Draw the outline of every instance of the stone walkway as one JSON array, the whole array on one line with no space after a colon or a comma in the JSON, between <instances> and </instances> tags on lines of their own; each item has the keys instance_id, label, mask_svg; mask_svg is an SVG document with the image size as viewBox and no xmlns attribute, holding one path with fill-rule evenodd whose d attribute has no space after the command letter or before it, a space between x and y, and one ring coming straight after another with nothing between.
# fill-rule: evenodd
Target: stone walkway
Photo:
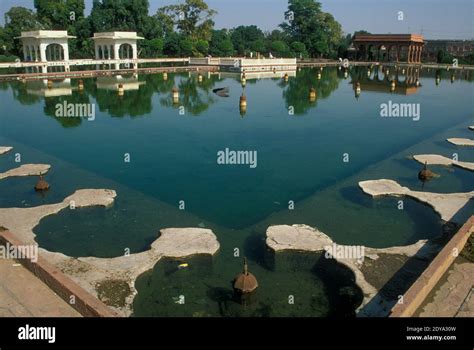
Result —
<instances>
[{"instance_id":1,"label":"stone walkway","mask_svg":"<svg viewBox=\"0 0 474 350\"><path fill-rule=\"evenodd\" d=\"M21 265L12 260L6 259L0 259L0 317L81 317L81 315L58 296L45 284L29 271Z\"/></svg>"},{"instance_id":2,"label":"stone walkway","mask_svg":"<svg viewBox=\"0 0 474 350\"><path fill-rule=\"evenodd\" d=\"M473 294L474 282L474 264L467 262L455 262L451 267L446 274L447 278L443 278L432 291L432 297L427 300L430 300L420 307L419 314L420 317L474 317L474 298Z\"/></svg>"}]
</instances>

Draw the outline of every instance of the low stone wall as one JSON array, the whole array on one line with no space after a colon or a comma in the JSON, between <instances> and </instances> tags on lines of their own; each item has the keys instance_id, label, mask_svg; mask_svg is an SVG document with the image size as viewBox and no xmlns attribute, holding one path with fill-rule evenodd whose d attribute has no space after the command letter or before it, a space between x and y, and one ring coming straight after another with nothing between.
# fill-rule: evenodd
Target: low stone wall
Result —
<instances>
[{"instance_id":1,"label":"low stone wall","mask_svg":"<svg viewBox=\"0 0 474 350\"><path fill-rule=\"evenodd\" d=\"M403 303L395 305L392 309L389 317L411 317L421 305L429 294L449 268L453 262L464 247L469 237L474 231L474 216L472 216L458 231L438 254L426 269L407 291L403 297Z\"/></svg>"},{"instance_id":2,"label":"low stone wall","mask_svg":"<svg viewBox=\"0 0 474 350\"><path fill-rule=\"evenodd\" d=\"M64 300L81 314L86 317L116 317L118 315L99 300L90 294L55 267L39 256L36 263L28 259L18 259L19 262L34 274ZM25 244L20 241L9 231L0 231L0 242L4 244L9 244L13 246L20 246ZM72 295L76 299L74 304L69 303Z\"/></svg>"}]
</instances>

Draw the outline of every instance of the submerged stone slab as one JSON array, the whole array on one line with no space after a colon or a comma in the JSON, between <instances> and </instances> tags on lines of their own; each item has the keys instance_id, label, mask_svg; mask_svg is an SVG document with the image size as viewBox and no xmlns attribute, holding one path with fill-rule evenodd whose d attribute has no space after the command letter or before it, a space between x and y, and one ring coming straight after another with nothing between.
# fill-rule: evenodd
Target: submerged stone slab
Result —
<instances>
[{"instance_id":1,"label":"submerged stone slab","mask_svg":"<svg viewBox=\"0 0 474 350\"><path fill-rule=\"evenodd\" d=\"M101 258L89 257L73 258L60 253L51 252L42 248L39 249L40 255L70 277L83 288L93 295L99 297L98 286L117 281L128 284L131 292L127 297L122 307L111 307L123 316L129 316L132 312L131 305L136 294L135 281L142 273L152 269L159 260L164 257L179 258L197 254L205 254L214 255L219 250L220 246L215 235L211 230L203 228L168 228L160 231L161 235L152 244L149 250L140 253L126 255L114 258ZM62 202L30 208L0 208L0 226L9 229L20 240L26 244L36 244L33 230L44 217L57 213L61 210L73 206L77 208L91 206L109 206L113 203L116 196L116 191L105 189L82 189L65 198Z\"/></svg>"},{"instance_id":2,"label":"submerged stone slab","mask_svg":"<svg viewBox=\"0 0 474 350\"><path fill-rule=\"evenodd\" d=\"M105 189L80 189L69 196L59 203L27 208L0 208L0 226L7 228L17 236L17 238L26 243L31 244L35 243L35 235L33 232L33 228L38 225L41 220L46 216L58 213L61 210L71 206L72 203L76 208L91 206L108 206L112 204L116 195L116 191Z\"/></svg>"},{"instance_id":3,"label":"submerged stone slab","mask_svg":"<svg viewBox=\"0 0 474 350\"><path fill-rule=\"evenodd\" d=\"M451 138L447 139L447 141L455 145L460 146L474 146L474 140L465 138Z\"/></svg>"},{"instance_id":4,"label":"submerged stone slab","mask_svg":"<svg viewBox=\"0 0 474 350\"><path fill-rule=\"evenodd\" d=\"M111 307L122 316L130 316L132 312L131 306L137 291L135 287L135 281L142 274L152 269L160 259L165 257L182 258L193 255L202 254L212 255L216 254L220 247L215 235L210 229L198 228L169 228L160 230L161 236L153 242L149 250L139 253L113 258L106 258L84 257L75 259L59 253L54 253L41 249L42 254L57 267L67 274L82 287L94 295L98 296L97 286L108 281L121 281L128 284L131 292L126 298L122 307Z\"/></svg>"},{"instance_id":5,"label":"submerged stone slab","mask_svg":"<svg viewBox=\"0 0 474 350\"><path fill-rule=\"evenodd\" d=\"M390 305L393 301L385 299L379 295L379 291L372 285L367 280L361 268L365 259L376 260L379 258L379 254L385 254L404 255L408 257L416 256L420 258L425 258L433 254L434 249L431 245L427 246L427 240L421 240L411 245L398 247L380 248L363 247L363 256L355 257L338 256L337 254L327 256L327 252L334 251L334 248L339 248L342 252L347 248L352 248L356 246L336 245L329 236L315 228L305 225L275 225L268 228L266 232L266 242L267 246L277 252L287 250L316 252L317 251L325 251L325 258L333 258L339 263L343 264L353 272L355 276L355 282L362 290L364 297L362 302L357 311L359 316L387 316L390 309L387 305ZM371 302L374 298L378 298L376 303ZM367 309L368 303L372 304Z\"/></svg>"},{"instance_id":6,"label":"submerged stone slab","mask_svg":"<svg viewBox=\"0 0 474 350\"><path fill-rule=\"evenodd\" d=\"M24 164L19 167L9 170L0 174L0 180L9 177L32 176L38 176L47 173L51 167L49 164Z\"/></svg>"},{"instance_id":7,"label":"submerged stone slab","mask_svg":"<svg viewBox=\"0 0 474 350\"><path fill-rule=\"evenodd\" d=\"M413 158L420 163L423 164L433 165L456 166L467 170L474 171L474 163L470 162L455 161L449 158L440 155L432 154L427 154L425 155L414 155Z\"/></svg>"},{"instance_id":8,"label":"submerged stone slab","mask_svg":"<svg viewBox=\"0 0 474 350\"><path fill-rule=\"evenodd\" d=\"M290 250L315 251L319 251L323 250L325 246L331 245L333 242L327 235L315 228L305 225L278 225L274 226L270 226L267 230L266 235L266 244L275 251Z\"/></svg>"},{"instance_id":9,"label":"submerged stone slab","mask_svg":"<svg viewBox=\"0 0 474 350\"><path fill-rule=\"evenodd\" d=\"M160 231L161 235L151 246L156 252L168 257L179 257L188 256L196 254L205 254L214 255L219 249L219 244L214 233L210 229L200 228L167 228Z\"/></svg>"},{"instance_id":10,"label":"submerged stone slab","mask_svg":"<svg viewBox=\"0 0 474 350\"><path fill-rule=\"evenodd\" d=\"M0 146L0 155L7 153L13 149L13 147L7 146Z\"/></svg>"},{"instance_id":11,"label":"submerged stone slab","mask_svg":"<svg viewBox=\"0 0 474 350\"><path fill-rule=\"evenodd\" d=\"M454 221L453 218L458 211L465 206L470 199L474 197L474 191L463 193L436 193L413 191L406 187L402 186L395 181L386 179L382 179L378 180L360 181L359 184L360 188L366 193L374 197L379 196L408 196L427 204L433 208L441 217L445 222Z\"/></svg>"}]
</instances>

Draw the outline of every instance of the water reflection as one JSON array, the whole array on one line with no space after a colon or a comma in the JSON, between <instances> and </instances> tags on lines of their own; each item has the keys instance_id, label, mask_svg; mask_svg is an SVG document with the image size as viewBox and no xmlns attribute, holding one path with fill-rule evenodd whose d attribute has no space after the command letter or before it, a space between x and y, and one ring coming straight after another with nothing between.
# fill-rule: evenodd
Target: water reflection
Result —
<instances>
[{"instance_id":1,"label":"water reflection","mask_svg":"<svg viewBox=\"0 0 474 350\"><path fill-rule=\"evenodd\" d=\"M178 105L184 107L185 111L195 116L199 115L208 110L210 106L216 102L215 98L212 94L212 90L217 82L219 81L219 77L215 75L208 75L205 79L201 74L201 78L199 80L199 73L195 74L189 74L187 79L183 79L181 74L177 78L181 77L176 85L179 92L179 101L176 101L172 91L168 91L168 94L160 99L160 104L165 107L172 107Z\"/></svg>"},{"instance_id":2,"label":"water reflection","mask_svg":"<svg viewBox=\"0 0 474 350\"><path fill-rule=\"evenodd\" d=\"M376 66L374 67L355 67L350 70L351 83L356 94L356 98L358 98L361 92L367 91L374 92L391 93L405 95L410 95L416 93L421 86L419 82L420 76L420 69L415 67L399 68L392 67L388 68L381 66ZM357 96L357 84L359 84L360 91Z\"/></svg>"},{"instance_id":3,"label":"water reflection","mask_svg":"<svg viewBox=\"0 0 474 350\"><path fill-rule=\"evenodd\" d=\"M338 88L340 80L337 69L326 69L321 72L319 69L303 69L297 72L296 78L290 78L287 83L282 79L277 85L284 89L283 96L287 108L293 107L295 115L304 115L312 108L317 107L317 100L327 98ZM311 95L311 88L316 89L316 96ZM318 73L321 73L321 79L318 79Z\"/></svg>"},{"instance_id":4,"label":"water reflection","mask_svg":"<svg viewBox=\"0 0 474 350\"><path fill-rule=\"evenodd\" d=\"M354 95L357 100L364 91L405 95L415 94L422 86L420 82L422 78L431 78L437 86L444 80L454 83L459 80L473 81L470 70L437 69L412 67L372 66L366 67L301 69L297 71L275 72L246 72L245 76L238 73L223 72L213 73L169 73L146 75L133 74L120 76L109 76L83 80L83 88L78 87L82 80L68 79L50 81L46 80L26 81L14 81L3 84L2 88L12 87L14 98L25 106L43 102L46 115L53 117L64 127L74 127L82 123L80 118L56 118L54 112L54 106L58 103L96 103L99 111L107 113L112 117L136 117L151 114L157 106L153 104L153 95L159 95L159 105L166 108L183 107L186 115L197 116L210 109L219 99L212 91L228 78L240 83L244 91L248 85L255 85L264 79L271 79L283 90L282 97L288 110L291 106L295 115L305 115L312 109L317 108L319 100L327 98L338 88L341 80L348 79L354 91ZM240 104L239 112L243 117L247 112L247 107ZM173 87L178 90L173 103ZM253 97L244 92L245 97ZM117 93L122 88L124 93Z\"/></svg>"}]
</instances>

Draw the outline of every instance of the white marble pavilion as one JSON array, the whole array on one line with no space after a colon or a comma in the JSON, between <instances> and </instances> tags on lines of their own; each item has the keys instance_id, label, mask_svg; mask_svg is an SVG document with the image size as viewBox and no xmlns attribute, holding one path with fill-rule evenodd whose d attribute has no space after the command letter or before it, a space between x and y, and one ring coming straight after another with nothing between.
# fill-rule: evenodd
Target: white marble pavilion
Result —
<instances>
[{"instance_id":1,"label":"white marble pavilion","mask_svg":"<svg viewBox=\"0 0 474 350\"><path fill-rule=\"evenodd\" d=\"M68 35L67 31L55 30L39 30L35 31L22 32L20 37L17 38L21 40L23 47L24 62L36 62L59 61L69 61L69 56L68 39L76 37L74 36ZM43 72L47 72L47 66L42 67ZM69 66L66 66L66 70L68 70Z\"/></svg>"}]
</instances>

